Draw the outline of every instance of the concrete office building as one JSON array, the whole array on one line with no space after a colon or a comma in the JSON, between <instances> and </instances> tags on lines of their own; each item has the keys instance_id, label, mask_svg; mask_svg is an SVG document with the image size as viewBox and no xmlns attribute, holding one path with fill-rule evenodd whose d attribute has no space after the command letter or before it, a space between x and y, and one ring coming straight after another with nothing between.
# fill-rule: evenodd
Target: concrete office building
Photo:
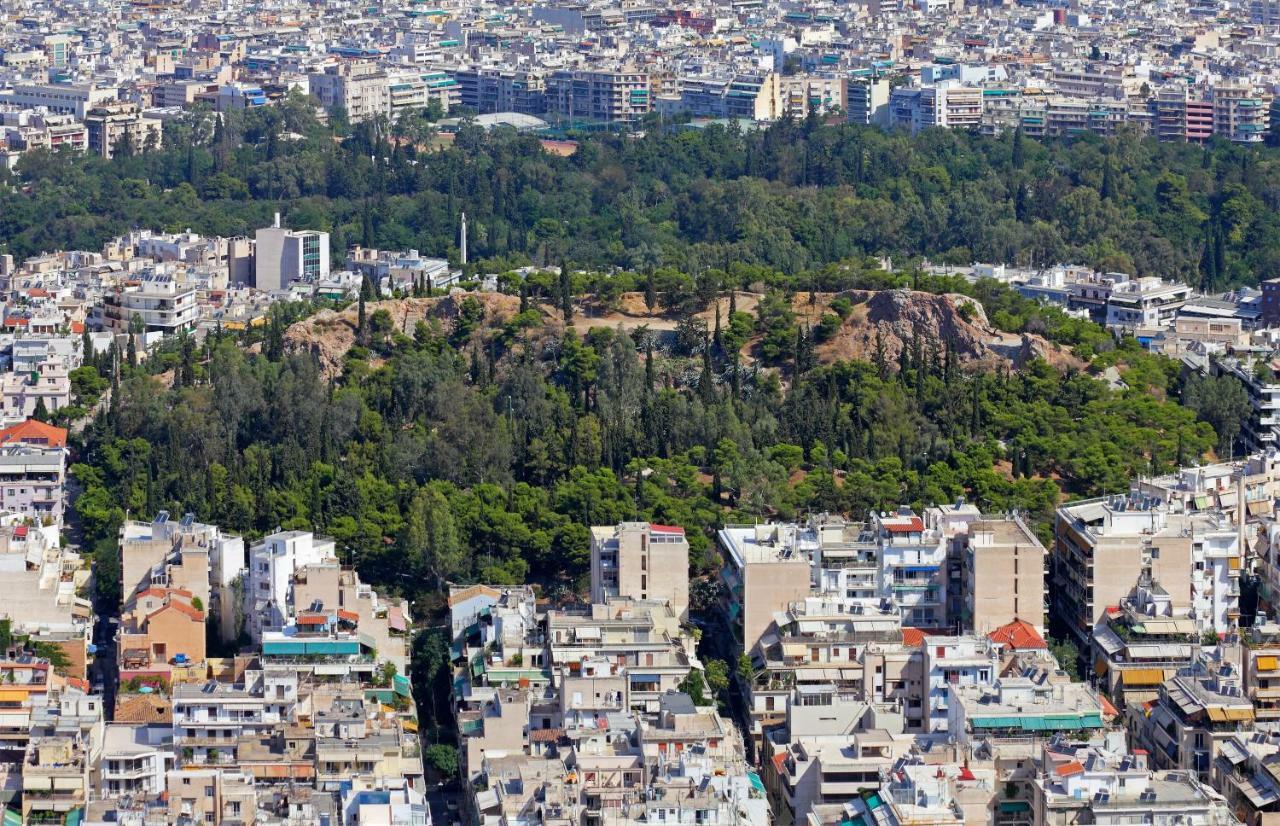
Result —
<instances>
[{"instance_id":1,"label":"concrete office building","mask_svg":"<svg viewBox=\"0 0 1280 826\"><path fill-rule=\"evenodd\" d=\"M254 286L261 290L284 290L294 281L316 283L328 277L330 272L329 241L328 233L316 231L295 231L281 227L278 212L272 227L258 229L255 236L255 273Z\"/></svg>"},{"instance_id":2,"label":"concrete office building","mask_svg":"<svg viewBox=\"0 0 1280 826\"><path fill-rule=\"evenodd\" d=\"M683 620L688 617L688 545L683 528L640 522L625 522L615 526L593 527L591 549L591 594L593 603L603 603L612 598L619 597L667 602L676 616Z\"/></svg>"}]
</instances>

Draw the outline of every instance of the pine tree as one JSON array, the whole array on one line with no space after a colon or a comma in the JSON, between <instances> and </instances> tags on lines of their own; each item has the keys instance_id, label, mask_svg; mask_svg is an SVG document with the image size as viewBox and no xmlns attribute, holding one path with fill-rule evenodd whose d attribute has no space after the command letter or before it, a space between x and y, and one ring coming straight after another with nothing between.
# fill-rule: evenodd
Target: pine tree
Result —
<instances>
[{"instance_id":1,"label":"pine tree","mask_svg":"<svg viewBox=\"0 0 1280 826\"><path fill-rule=\"evenodd\" d=\"M729 312L729 320L731 324L735 313L737 312L736 295L736 289L730 289L730 300L728 312Z\"/></svg>"},{"instance_id":2,"label":"pine tree","mask_svg":"<svg viewBox=\"0 0 1280 826\"><path fill-rule=\"evenodd\" d=\"M709 343L704 343L702 358L702 371L699 383L699 388L704 404L710 405L714 400L714 395L713 378L711 364L711 356Z\"/></svg>"},{"instance_id":3,"label":"pine tree","mask_svg":"<svg viewBox=\"0 0 1280 826\"><path fill-rule=\"evenodd\" d=\"M715 347L717 351L723 351L723 346L721 326L721 312L719 303L717 299L716 305L714 326L713 341Z\"/></svg>"},{"instance_id":4,"label":"pine tree","mask_svg":"<svg viewBox=\"0 0 1280 826\"><path fill-rule=\"evenodd\" d=\"M365 290L362 288L358 301L357 341L364 347L368 339L368 332L366 312L366 305Z\"/></svg>"},{"instance_id":5,"label":"pine tree","mask_svg":"<svg viewBox=\"0 0 1280 826\"><path fill-rule=\"evenodd\" d=\"M1104 161L1102 185L1101 184L1100 195L1103 200L1112 200L1116 194L1116 188L1114 164L1109 154Z\"/></svg>"},{"instance_id":6,"label":"pine tree","mask_svg":"<svg viewBox=\"0 0 1280 826\"><path fill-rule=\"evenodd\" d=\"M37 401L31 417L38 421L47 423L49 420L49 414L43 396L37 398Z\"/></svg>"},{"instance_id":7,"label":"pine tree","mask_svg":"<svg viewBox=\"0 0 1280 826\"><path fill-rule=\"evenodd\" d=\"M522 314L528 310L528 300L527 287L524 281L522 280L519 286L519 312Z\"/></svg>"},{"instance_id":8,"label":"pine tree","mask_svg":"<svg viewBox=\"0 0 1280 826\"><path fill-rule=\"evenodd\" d=\"M1020 124L1013 133L1012 164L1015 169L1022 169L1024 164L1024 154L1025 148L1023 142L1023 131Z\"/></svg>"},{"instance_id":9,"label":"pine tree","mask_svg":"<svg viewBox=\"0 0 1280 826\"><path fill-rule=\"evenodd\" d=\"M571 280L567 261L562 261L560 269L560 276L559 281L561 308L564 322L567 325L571 323L573 317L572 294Z\"/></svg>"}]
</instances>

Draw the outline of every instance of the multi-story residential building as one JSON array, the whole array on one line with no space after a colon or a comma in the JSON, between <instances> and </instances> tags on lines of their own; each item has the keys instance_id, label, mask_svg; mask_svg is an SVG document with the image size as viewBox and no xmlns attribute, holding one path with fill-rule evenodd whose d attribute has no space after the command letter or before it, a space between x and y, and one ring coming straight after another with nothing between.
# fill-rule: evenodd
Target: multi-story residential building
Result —
<instances>
[{"instance_id":1,"label":"multi-story residential building","mask_svg":"<svg viewBox=\"0 0 1280 826\"><path fill-rule=\"evenodd\" d=\"M781 103L780 76L772 72L755 74L709 75L702 74L682 76L676 82L676 90L670 93L656 96L654 100L654 110L665 115L686 114L695 118L743 119L765 121L776 119Z\"/></svg>"},{"instance_id":2,"label":"multi-story residential building","mask_svg":"<svg viewBox=\"0 0 1280 826\"><path fill-rule=\"evenodd\" d=\"M935 127L978 130L982 124L984 107L983 92L982 88L964 85L954 80L944 80L933 84L910 87L900 87L892 90L889 102L889 120L891 126L910 130L913 134L928 128Z\"/></svg>"},{"instance_id":3,"label":"multi-story residential building","mask_svg":"<svg viewBox=\"0 0 1280 826\"><path fill-rule=\"evenodd\" d=\"M166 777L167 817L170 823L202 823L225 824L244 823L255 816L257 802L252 776L226 769L185 768L169 772Z\"/></svg>"},{"instance_id":4,"label":"multi-story residential building","mask_svg":"<svg viewBox=\"0 0 1280 826\"><path fill-rule=\"evenodd\" d=\"M1258 732L1251 735L1237 734L1221 742L1213 766L1212 785L1225 799L1226 804L1240 822L1253 826L1259 826L1272 820L1280 810L1280 738L1273 732Z\"/></svg>"},{"instance_id":5,"label":"multi-story residential building","mask_svg":"<svg viewBox=\"0 0 1280 826\"><path fill-rule=\"evenodd\" d=\"M457 84L459 104L482 114L509 112L538 116L547 113L547 95L546 72L538 69L516 69L497 67L464 67L451 72Z\"/></svg>"},{"instance_id":6,"label":"multi-story residential building","mask_svg":"<svg viewBox=\"0 0 1280 826\"><path fill-rule=\"evenodd\" d=\"M47 415L70 405L71 387L67 365L60 359L55 358L42 361L34 372L8 373L0 375L0 408L5 425L18 425L28 420L37 413L42 402Z\"/></svg>"},{"instance_id":7,"label":"multi-story residential building","mask_svg":"<svg viewBox=\"0 0 1280 826\"><path fill-rule=\"evenodd\" d=\"M1257 623L1242 634L1245 644L1241 649L1244 694L1253 702L1256 720L1260 726L1274 727L1280 720L1280 627L1274 623Z\"/></svg>"},{"instance_id":8,"label":"multi-story residential building","mask_svg":"<svg viewBox=\"0 0 1280 826\"><path fill-rule=\"evenodd\" d=\"M336 559L334 540L317 538L309 532L287 531L266 536L262 542L251 547L248 557L248 574L244 588L245 612L245 629L255 641L261 641L264 632L282 630L286 624L293 595L295 574L304 567Z\"/></svg>"},{"instance_id":9,"label":"multi-story residential building","mask_svg":"<svg viewBox=\"0 0 1280 826\"><path fill-rule=\"evenodd\" d=\"M166 789L166 775L174 766L174 754L172 748L172 728L166 725L124 724L107 724L99 766L100 777L95 788L102 794L118 797L137 795L147 797L159 796Z\"/></svg>"},{"instance_id":10,"label":"multi-story residential building","mask_svg":"<svg viewBox=\"0 0 1280 826\"><path fill-rule=\"evenodd\" d=\"M1015 516L1008 518L979 520L969 525L961 540L960 549L963 610L955 619L961 627L986 634L1015 620L1026 621L1043 635L1045 627L1045 580L1048 552L1021 518Z\"/></svg>"},{"instance_id":11,"label":"multi-story residential building","mask_svg":"<svg viewBox=\"0 0 1280 826\"><path fill-rule=\"evenodd\" d=\"M900 612L905 626L928 628L946 628L946 565L949 543L940 523L931 517L930 524L907 508L901 508L894 515L872 515L871 526L879 543L880 597Z\"/></svg>"},{"instance_id":12,"label":"multi-story residential building","mask_svg":"<svg viewBox=\"0 0 1280 826\"><path fill-rule=\"evenodd\" d=\"M847 100L847 119L852 123L885 127L889 126L889 112L891 85L888 78L878 77L851 80L846 89Z\"/></svg>"},{"instance_id":13,"label":"multi-story residential building","mask_svg":"<svg viewBox=\"0 0 1280 826\"><path fill-rule=\"evenodd\" d=\"M1126 711L1131 745L1148 750L1155 768L1192 772L1201 782L1209 782L1220 745L1238 733L1253 731L1255 717L1254 705L1244 694L1239 668L1221 660L1221 647L1213 657L1205 657L1193 667L1184 669L1159 687L1159 697L1146 709L1131 707Z\"/></svg>"},{"instance_id":14,"label":"multi-story residential building","mask_svg":"<svg viewBox=\"0 0 1280 826\"><path fill-rule=\"evenodd\" d=\"M1088 647L1094 625L1102 618L1108 606L1120 605L1140 581L1157 585L1168 595L1170 616L1194 618L1202 630L1224 632L1233 627L1239 614L1239 580L1243 554L1237 530L1211 515L1173 513L1158 500L1137 493L1071 503L1058 509L1055 524L1055 543L1052 555L1052 608L1083 647Z\"/></svg>"},{"instance_id":15,"label":"multi-story residential building","mask_svg":"<svg viewBox=\"0 0 1280 826\"><path fill-rule=\"evenodd\" d=\"M1105 322L1107 328L1131 331L1140 328L1164 327L1171 323L1184 303L1191 297L1193 290L1190 285L1170 282L1154 276L1127 279L1114 285L1108 297Z\"/></svg>"},{"instance_id":16,"label":"multi-story residential building","mask_svg":"<svg viewBox=\"0 0 1280 826\"><path fill-rule=\"evenodd\" d=\"M1092 650L1088 659L1096 676L1096 683L1117 706L1138 706L1156 699L1160 685L1194 662L1201 638L1198 624L1193 619L1172 617L1170 596L1160 587L1145 583L1139 585L1132 597L1115 606L1109 606L1103 618L1094 628Z\"/></svg>"},{"instance_id":17,"label":"multi-story residential building","mask_svg":"<svg viewBox=\"0 0 1280 826\"><path fill-rule=\"evenodd\" d=\"M1044 751L1042 770L1033 783L1031 822L1048 826L1065 826L1088 818L1090 822L1112 826L1131 823L1181 823L1205 826L1227 826L1235 822L1228 808L1215 792L1182 772L1152 771L1148 754L1140 750L1124 753L1096 746L1047 746Z\"/></svg>"},{"instance_id":18,"label":"multi-story residential building","mask_svg":"<svg viewBox=\"0 0 1280 826\"><path fill-rule=\"evenodd\" d=\"M593 602L602 603L619 596L666 602L680 619L687 619L689 603L688 588L688 545L683 528L640 522L625 522L613 527L593 527L591 549L591 594Z\"/></svg>"},{"instance_id":19,"label":"multi-story residential building","mask_svg":"<svg viewBox=\"0 0 1280 826\"><path fill-rule=\"evenodd\" d=\"M725 560L720 574L725 584L724 605L731 629L739 641L743 652L750 652L758 645L774 619L774 614L809 595L811 578L809 552L817 540L803 536L795 525L765 524L752 526L725 526L716 535Z\"/></svg>"},{"instance_id":20,"label":"multi-story residential building","mask_svg":"<svg viewBox=\"0 0 1280 826\"><path fill-rule=\"evenodd\" d=\"M847 110L848 103L847 80L842 77L828 77L817 75L787 75L780 78L779 91L781 105L779 116L789 115L798 119L806 117L811 113L821 116L837 109L842 112Z\"/></svg>"},{"instance_id":21,"label":"multi-story residential building","mask_svg":"<svg viewBox=\"0 0 1280 826\"><path fill-rule=\"evenodd\" d=\"M51 112L70 114L83 121L90 110L101 104L106 104L116 100L120 89L113 87L102 87L94 84L48 83L16 83L10 93L0 93L0 101L22 108L43 108Z\"/></svg>"},{"instance_id":22,"label":"multi-story residential building","mask_svg":"<svg viewBox=\"0 0 1280 826\"><path fill-rule=\"evenodd\" d=\"M1047 741L1058 731L1072 736L1104 729L1104 708L1098 694L1086 684L1005 676L989 682L950 686L947 728L950 735L963 744L991 737L1032 737Z\"/></svg>"},{"instance_id":23,"label":"multi-story residential building","mask_svg":"<svg viewBox=\"0 0 1280 826\"><path fill-rule=\"evenodd\" d=\"M1000 672L999 648L988 637L975 635L959 637L924 636L922 650L923 655L922 682L927 713L922 715L925 733L947 731L950 724L950 700L955 689L970 686L990 685Z\"/></svg>"},{"instance_id":24,"label":"multi-story residential building","mask_svg":"<svg viewBox=\"0 0 1280 826\"><path fill-rule=\"evenodd\" d=\"M458 80L441 70L427 71L416 68L404 70L393 70L388 73L388 111L391 118L396 119L404 112L427 108L433 101L439 105L441 112L446 113L461 102Z\"/></svg>"},{"instance_id":25,"label":"multi-story residential building","mask_svg":"<svg viewBox=\"0 0 1280 826\"><path fill-rule=\"evenodd\" d=\"M645 71L624 69L610 70L564 70L553 71L546 79L548 111L572 123L580 121L625 124L636 124L651 108L649 76Z\"/></svg>"},{"instance_id":26,"label":"multi-story residential building","mask_svg":"<svg viewBox=\"0 0 1280 826\"><path fill-rule=\"evenodd\" d=\"M330 272L329 233L308 230L298 231L281 228L278 212L272 227L257 229L255 236L254 286L258 289L276 291L288 289L291 283L297 281L315 284L327 278Z\"/></svg>"},{"instance_id":27,"label":"multi-story residential building","mask_svg":"<svg viewBox=\"0 0 1280 826\"><path fill-rule=\"evenodd\" d=\"M63 520L67 455L67 431L32 419L27 419L0 431L0 509L55 526L60 526ZM34 409L39 398L46 398L46 408L54 412L69 403L60 394L50 393L29 399L19 393L15 395L22 400L10 406L9 386L4 385L6 419L11 408L15 414L28 407Z\"/></svg>"},{"instance_id":28,"label":"multi-story residential building","mask_svg":"<svg viewBox=\"0 0 1280 826\"><path fill-rule=\"evenodd\" d=\"M1239 439L1249 451L1265 451L1277 446L1280 435L1280 377L1270 356L1269 348L1264 352L1248 348L1239 348L1228 354L1210 357L1208 366L1209 372L1214 375L1230 375L1240 380L1248 394L1252 410L1249 416L1242 420ZM1264 318L1267 311L1264 303Z\"/></svg>"},{"instance_id":29,"label":"multi-story residential building","mask_svg":"<svg viewBox=\"0 0 1280 826\"><path fill-rule=\"evenodd\" d=\"M101 313L102 326L116 333L129 332L135 318L139 320L144 332L158 332L167 335L194 328L198 317L195 288L181 283L178 278L162 269L156 269L143 274L136 283L104 292Z\"/></svg>"},{"instance_id":30,"label":"multi-story residential building","mask_svg":"<svg viewBox=\"0 0 1280 826\"><path fill-rule=\"evenodd\" d=\"M1259 95L1249 86L1219 84L1212 87L1210 92L1214 118L1214 134L1236 143L1260 143L1266 138L1270 125L1270 100Z\"/></svg>"},{"instance_id":31,"label":"multi-story residential building","mask_svg":"<svg viewBox=\"0 0 1280 826\"><path fill-rule=\"evenodd\" d=\"M322 72L313 72L308 75L309 90L312 97L316 98L325 109L332 112L339 110L344 111L349 122L356 123L378 117L388 117L391 112L391 99L388 75L376 62L356 60L326 66Z\"/></svg>"},{"instance_id":32,"label":"multi-story residential building","mask_svg":"<svg viewBox=\"0 0 1280 826\"><path fill-rule=\"evenodd\" d=\"M160 147L163 131L163 122L159 119L146 116L136 104L125 102L112 102L98 105L89 110L83 119L86 131L86 144L88 151L108 159L114 157L118 153L135 154Z\"/></svg>"},{"instance_id":33,"label":"multi-story residential building","mask_svg":"<svg viewBox=\"0 0 1280 826\"><path fill-rule=\"evenodd\" d=\"M199 610L204 611L224 642L230 642L238 636L243 607L235 592L236 583L245 570L245 543L241 537L225 534L215 526L195 522L194 514L187 514L177 521L171 520L167 511L160 511L152 522L128 521L121 525L119 536L121 555L123 601L128 604L138 593L149 588L176 589L190 593Z\"/></svg>"}]
</instances>

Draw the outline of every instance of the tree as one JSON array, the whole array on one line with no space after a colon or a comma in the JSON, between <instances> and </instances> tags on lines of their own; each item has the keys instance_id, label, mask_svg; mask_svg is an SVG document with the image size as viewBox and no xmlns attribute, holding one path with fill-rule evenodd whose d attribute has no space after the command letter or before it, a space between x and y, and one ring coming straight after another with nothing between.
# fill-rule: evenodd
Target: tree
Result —
<instances>
[{"instance_id":1,"label":"tree","mask_svg":"<svg viewBox=\"0 0 1280 826\"><path fill-rule=\"evenodd\" d=\"M729 687L729 670L728 665L725 661L718 659L708 659L705 664L705 683L714 696L718 696Z\"/></svg>"},{"instance_id":2,"label":"tree","mask_svg":"<svg viewBox=\"0 0 1280 826\"><path fill-rule=\"evenodd\" d=\"M1048 640L1050 652L1063 670L1075 681L1080 681L1080 654L1074 642L1067 638L1056 639L1052 637Z\"/></svg>"},{"instance_id":3,"label":"tree","mask_svg":"<svg viewBox=\"0 0 1280 826\"><path fill-rule=\"evenodd\" d=\"M706 686L702 672L695 669L689 671L688 675L677 685L680 691L690 696L695 706L701 707L707 705Z\"/></svg>"},{"instance_id":4,"label":"tree","mask_svg":"<svg viewBox=\"0 0 1280 826\"><path fill-rule=\"evenodd\" d=\"M49 412L46 406L45 401L43 396L37 398L36 404L31 417L38 421L47 423L49 420Z\"/></svg>"},{"instance_id":5,"label":"tree","mask_svg":"<svg viewBox=\"0 0 1280 826\"><path fill-rule=\"evenodd\" d=\"M458 751L455 747L443 744L434 744L427 747L423 753L426 763L445 781L453 779L457 776L459 766L458 759Z\"/></svg>"}]
</instances>

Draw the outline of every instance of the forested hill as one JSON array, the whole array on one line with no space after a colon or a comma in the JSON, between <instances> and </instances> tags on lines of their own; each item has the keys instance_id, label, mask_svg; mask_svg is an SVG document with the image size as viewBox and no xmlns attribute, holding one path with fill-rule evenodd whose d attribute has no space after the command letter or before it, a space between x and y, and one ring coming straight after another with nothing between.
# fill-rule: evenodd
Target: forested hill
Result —
<instances>
[{"instance_id":1,"label":"forested hill","mask_svg":"<svg viewBox=\"0 0 1280 826\"><path fill-rule=\"evenodd\" d=\"M166 125L165 149L114 161L31 152L19 165L22 185L0 193L0 241L17 257L57 248L96 248L105 238L135 226L235 235L265 225L279 208L290 226L330 230L339 256L351 243L452 254L461 210L470 216L472 259L501 257L512 263L568 260L594 271L620 267L643 272L667 266L687 273L754 265L815 280L817 289L843 290L842 271L827 264L869 255L920 256L966 265L975 260L1041 265L1066 260L1106 269L1179 278L1210 289L1251 282L1280 270L1280 153L1264 148L1160 144L1128 134L1108 141L1085 134L1068 143L1042 144L1010 134L994 139L944 129L911 136L846 125L784 122L747 134L715 127L694 131L654 129L641 138L592 134L567 158L544 153L536 138L465 127L449 142L432 137L423 123L407 118L391 128L320 126L302 99L217 120L206 112Z\"/></svg>"}]
</instances>

